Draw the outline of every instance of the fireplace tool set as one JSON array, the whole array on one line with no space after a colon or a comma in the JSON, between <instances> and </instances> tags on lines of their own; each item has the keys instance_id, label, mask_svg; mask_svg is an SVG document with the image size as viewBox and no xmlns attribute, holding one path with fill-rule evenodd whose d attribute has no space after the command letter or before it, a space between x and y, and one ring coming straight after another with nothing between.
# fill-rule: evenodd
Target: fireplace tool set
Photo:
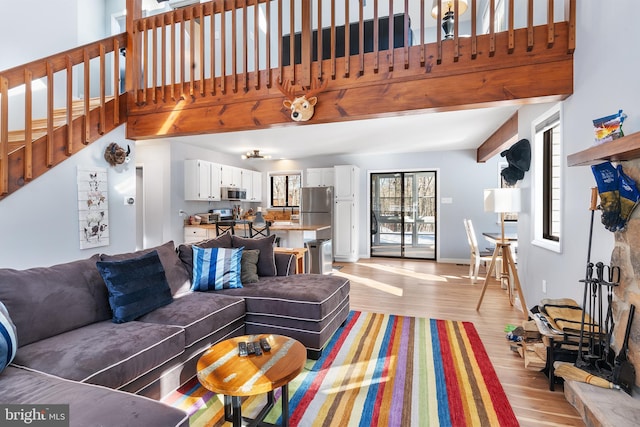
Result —
<instances>
[{"instance_id":1,"label":"fireplace tool set","mask_svg":"<svg viewBox=\"0 0 640 427\"><path fill-rule=\"evenodd\" d=\"M579 281L585 284L584 292L580 334L578 345L578 353L575 366L589 373L607 380L618 386L630 395L635 383L635 371L626 356L631 325L636 306L631 305L623 346L617 357L610 346L614 328L612 308L613 296L613 288L619 285L620 279L620 268L616 266L610 266L600 262L595 263L591 262L591 252L594 215L597 199L597 191L593 187L591 201L591 219L585 279ZM607 310L603 322L603 286L607 292ZM591 316L589 320L586 315L587 310Z\"/></svg>"}]
</instances>

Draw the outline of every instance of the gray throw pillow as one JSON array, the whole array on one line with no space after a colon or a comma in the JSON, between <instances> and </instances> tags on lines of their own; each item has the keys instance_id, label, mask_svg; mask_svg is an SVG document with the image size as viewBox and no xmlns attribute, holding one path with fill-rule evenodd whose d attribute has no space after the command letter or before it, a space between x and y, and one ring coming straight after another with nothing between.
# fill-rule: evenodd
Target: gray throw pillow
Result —
<instances>
[{"instance_id":1,"label":"gray throw pillow","mask_svg":"<svg viewBox=\"0 0 640 427\"><path fill-rule=\"evenodd\" d=\"M260 249L258 264L257 263L258 275L263 277L276 276L277 271L276 266L273 246L276 236L277 235L272 235L262 238L245 238L234 235L232 237L232 243L234 248L244 247L245 250L256 249Z\"/></svg>"},{"instance_id":2,"label":"gray throw pillow","mask_svg":"<svg viewBox=\"0 0 640 427\"><path fill-rule=\"evenodd\" d=\"M250 250L244 250L242 254L241 265L241 282L244 284L249 283L253 283L258 282L259 279L257 271L257 265L259 257L260 250L256 249L252 249Z\"/></svg>"}]
</instances>

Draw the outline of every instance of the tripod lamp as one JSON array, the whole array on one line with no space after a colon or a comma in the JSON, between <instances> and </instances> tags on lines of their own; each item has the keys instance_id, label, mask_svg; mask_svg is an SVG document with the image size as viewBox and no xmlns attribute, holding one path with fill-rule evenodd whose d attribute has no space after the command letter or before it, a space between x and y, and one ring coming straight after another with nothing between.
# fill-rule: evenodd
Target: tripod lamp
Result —
<instances>
[{"instance_id":1,"label":"tripod lamp","mask_svg":"<svg viewBox=\"0 0 640 427\"><path fill-rule=\"evenodd\" d=\"M509 302L513 306L513 288L517 291L521 306L525 319L528 319L528 312L522 291L515 263L513 258L509 241L505 238L504 225L504 215L507 213L515 213L520 211L521 199L520 188L494 188L494 189L484 189L484 208L485 212L492 212L500 214L501 229L501 240L496 245L487 273L479 301L476 309L479 310L481 304L492 272L495 267L498 256L502 257L502 265L501 280L507 281L507 287L509 294ZM514 286L510 285L513 277Z\"/></svg>"}]
</instances>

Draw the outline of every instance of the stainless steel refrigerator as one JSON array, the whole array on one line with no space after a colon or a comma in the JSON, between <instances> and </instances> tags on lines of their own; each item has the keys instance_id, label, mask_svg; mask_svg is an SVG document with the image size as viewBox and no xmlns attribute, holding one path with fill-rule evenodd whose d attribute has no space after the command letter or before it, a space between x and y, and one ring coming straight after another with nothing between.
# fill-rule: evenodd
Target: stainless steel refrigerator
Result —
<instances>
[{"instance_id":1,"label":"stainless steel refrigerator","mask_svg":"<svg viewBox=\"0 0 640 427\"><path fill-rule=\"evenodd\" d=\"M333 187L305 187L301 188L300 222L304 225L332 225L333 219L333 207L334 203L333 196Z\"/></svg>"},{"instance_id":2,"label":"stainless steel refrigerator","mask_svg":"<svg viewBox=\"0 0 640 427\"><path fill-rule=\"evenodd\" d=\"M331 226L315 232L315 238L304 243L308 250L307 269L310 273L323 274L329 274L332 270L333 257L331 236L332 238L333 208L334 204L333 193L333 187L302 187L301 192L300 221L303 226L315 225L322 226Z\"/></svg>"}]
</instances>

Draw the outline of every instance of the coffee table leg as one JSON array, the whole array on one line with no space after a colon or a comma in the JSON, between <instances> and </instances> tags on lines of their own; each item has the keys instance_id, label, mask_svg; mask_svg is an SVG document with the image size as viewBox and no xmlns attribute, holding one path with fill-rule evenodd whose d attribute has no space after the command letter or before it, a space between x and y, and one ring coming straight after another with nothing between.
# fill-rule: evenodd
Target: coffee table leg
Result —
<instances>
[{"instance_id":1,"label":"coffee table leg","mask_svg":"<svg viewBox=\"0 0 640 427\"><path fill-rule=\"evenodd\" d=\"M241 427L242 425L241 402L241 398L238 396L233 396L231 397L232 403L232 419L233 427Z\"/></svg>"},{"instance_id":2,"label":"coffee table leg","mask_svg":"<svg viewBox=\"0 0 640 427\"><path fill-rule=\"evenodd\" d=\"M281 387L282 395L281 394L282 403L282 427L289 427L289 403L288 388L288 384L286 384Z\"/></svg>"},{"instance_id":3,"label":"coffee table leg","mask_svg":"<svg viewBox=\"0 0 640 427\"><path fill-rule=\"evenodd\" d=\"M224 416L226 421L232 421L232 415L231 400L231 396L225 395L224 396Z\"/></svg>"}]
</instances>

